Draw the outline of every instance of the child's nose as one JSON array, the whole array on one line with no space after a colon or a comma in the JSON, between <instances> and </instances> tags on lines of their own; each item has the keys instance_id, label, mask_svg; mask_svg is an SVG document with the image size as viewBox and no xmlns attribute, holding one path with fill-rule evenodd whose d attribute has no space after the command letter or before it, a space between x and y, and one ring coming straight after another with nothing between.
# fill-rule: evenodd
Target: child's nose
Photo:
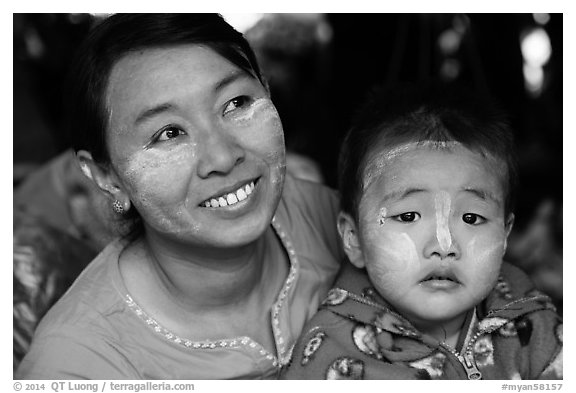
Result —
<instances>
[{"instance_id":1,"label":"child's nose","mask_svg":"<svg viewBox=\"0 0 576 393\"><path fill-rule=\"evenodd\" d=\"M456 260L459 259L461 255L461 251L457 241L451 236L451 232L449 230L440 235L438 233L434 233L429 239L425 246L424 253L426 258L437 258L442 260L448 258Z\"/></svg>"},{"instance_id":2,"label":"child's nose","mask_svg":"<svg viewBox=\"0 0 576 393\"><path fill-rule=\"evenodd\" d=\"M451 200L450 195L446 192L440 192L435 198L435 229L434 234L426 246L425 252L427 257L437 256L441 259L449 258L460 258L460 250L452 234L452 230L450 222L451 214Z\"/></svg>"}]
</instances>

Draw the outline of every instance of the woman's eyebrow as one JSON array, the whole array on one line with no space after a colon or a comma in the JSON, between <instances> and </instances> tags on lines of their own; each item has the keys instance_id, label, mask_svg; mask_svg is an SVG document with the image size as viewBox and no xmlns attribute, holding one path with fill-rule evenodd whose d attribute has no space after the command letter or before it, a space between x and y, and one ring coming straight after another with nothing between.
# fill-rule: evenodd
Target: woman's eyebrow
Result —
<instances>
[{"instance_id":1,"label":"woman's eyebrow","mask_svg":"<svg viewBox=\"0 0 576 393\"><path fill-rule=\"evenodd\" d=\"M213 87L213 91L217 93L218 92L223 89L227 86L240 79L252 79L251 75L250 75L243 71L239 70L236 71L218 81Z\"/></svg>"},{"instance_id":2,"label":"woman's eyebrow","mask_svg":"<svg viewBox=\"0 0 576 393\"><path fill-rule=\"evenodd\" d=\"M143 111L137 116L135 122L134 120L134 125L138 125L155 116L162 113L170 111L174 109L174 105L170 103L163 103Z\"/></svg>"},{"instance_id":3,"label":"woman's eyebrow","mask_svg":"<svg viewBox=\"0 0 576 393\"><path fill-rule=\"evenodd\" d=\"M134 125L136 126L155 116L175 109L177 107L173 104L168 102L167 103L163 103L144 110L135 118ZM241 71L237 71L232 73L221 79L213 85L212 90L215 94L222 90L226 87L235 82L242 79L251 79L252 77L245 72Z\"/></svg>"}]
</instances>

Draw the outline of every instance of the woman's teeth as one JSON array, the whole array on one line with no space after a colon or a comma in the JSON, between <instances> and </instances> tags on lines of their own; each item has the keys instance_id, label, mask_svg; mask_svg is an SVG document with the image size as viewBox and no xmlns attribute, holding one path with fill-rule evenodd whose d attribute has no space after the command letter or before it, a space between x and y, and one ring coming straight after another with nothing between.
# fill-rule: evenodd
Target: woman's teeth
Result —
<instances>
[{"instance_id":1,"label":"woman's teeth","mask_svg":"<svg viewBox=\"0 0 576 393\"><path fill-rule=\"evenodd\" d=\"M216 208L217 207L223 207L233 205L241 201L246 199L252 192L255 186L253 182L239 188L237 191L220 196L221 197L212 198L203 202L200 206Z\"/></svg>"}]
</instances>

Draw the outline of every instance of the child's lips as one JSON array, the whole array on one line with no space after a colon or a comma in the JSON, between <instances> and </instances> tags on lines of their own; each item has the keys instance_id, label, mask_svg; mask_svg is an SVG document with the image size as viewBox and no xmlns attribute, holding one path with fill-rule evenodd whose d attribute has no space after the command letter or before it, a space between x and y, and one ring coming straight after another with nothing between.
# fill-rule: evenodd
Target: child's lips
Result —
<instances>
[{"instance_id":1,"label":"child's lips","mask_svg":"<svg viewBox=\"0 0 576 393\"><path fill-rule=\"evenodd\" d=\"M457 287L461 285L461 283L456 276L451 270L443 270L439 271L433 271L426 275L420 282L422 286L433 289L452 289Z\"/></svg>"}]
</instances>

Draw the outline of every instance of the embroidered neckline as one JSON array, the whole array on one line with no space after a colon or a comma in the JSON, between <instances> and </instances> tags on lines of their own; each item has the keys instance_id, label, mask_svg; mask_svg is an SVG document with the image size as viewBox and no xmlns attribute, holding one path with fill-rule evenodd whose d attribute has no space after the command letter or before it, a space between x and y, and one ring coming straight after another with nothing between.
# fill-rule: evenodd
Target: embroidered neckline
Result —
<instances>
[{"instance_id":1,"label":"embroidered neckline","mask_svg":"<svg viewBox=\"0 0 576 393\"><path fill-rule=\"evenodd\" d=\"M236 348L240 346L247 347L257 352L272 362L273 366L278 368L288 363L291 357L292 347L288 348L284 336L281 331L279 318L280 312L286 301L289 292L292 287L299 269L299 262L291 241L288 235L282 228L275 215L271 222L273 228L287 253L290 264L288 275L278 296L272 307L271 313L272 327L276 348L278 352L278 357L271 353L260 344L248 336L243 336L225 339L196 341L180 337L158 323L155 319L151 317L138 305L127 292L124 296L124 300L130 310L152 330L167 340L189 349L201 349Z\"/></svg>"}]
</instances>

